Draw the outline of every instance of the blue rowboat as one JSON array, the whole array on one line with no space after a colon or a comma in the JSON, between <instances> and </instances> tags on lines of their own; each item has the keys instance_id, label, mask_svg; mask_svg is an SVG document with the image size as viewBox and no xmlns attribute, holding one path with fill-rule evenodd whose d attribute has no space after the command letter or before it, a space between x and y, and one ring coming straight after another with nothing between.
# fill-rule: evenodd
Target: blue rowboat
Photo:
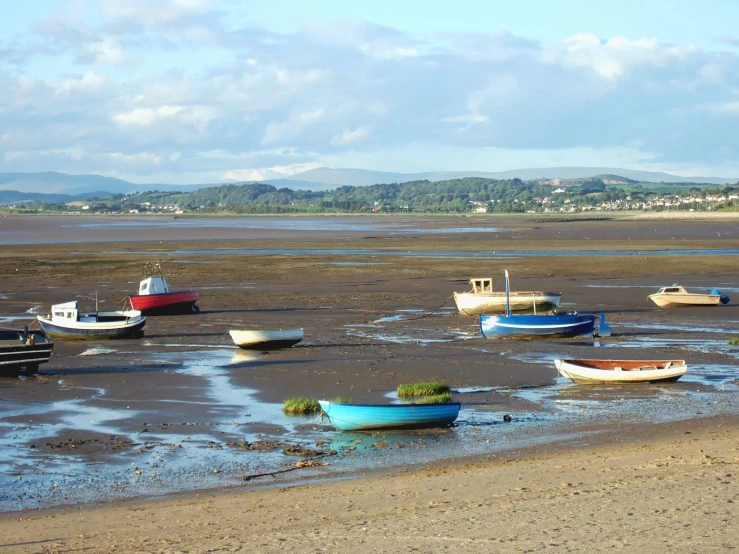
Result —
<instances>
[{"instance_id":1,"label":"blue rowboat","mask_svg":"<svg viewBox=\"0 0 739 554\"><path fill-rule=\"evenodd\" d=\"M561 337L594 336L596 315L574 313L537 315L525 314L512 314L510 307L509 278L507 269L505 271L506 309L505 315L480 315L480 328L482 336L487 339L494 339L514 337L535 337L548 336ZM610 335L610 329L605 323L605 316L601 313L601 325L603 332L603 336Z\"/></svg>"},{"instance_id":2,"label":"blue rowboat","mask_svg":"<svg viewBox=\"0 0 739 554\"><path fill-rule=\"evenodd\" d=\"M52 306L52 314L46 317L38 315L37 319L43 328L50 336L58 338L83 340L137 338L143 336L143 328L146 322L140 311L133 310L127 311L99 312L80 313L77 308L77 301Z\"/></svg>"},{"instance_id":3,"label":"blue rowboat","mask_svg":"<svg viewBox=\"0 0 739 554\"><path fill-rule=\"evenodd\" d=\"M318 400L323 413L334 427L340 430L351 431L385 429L412 429L445 427L457 420L461 403L407 404L352 404L336 403L324 400Z\"/></svg>"}]
</instances>

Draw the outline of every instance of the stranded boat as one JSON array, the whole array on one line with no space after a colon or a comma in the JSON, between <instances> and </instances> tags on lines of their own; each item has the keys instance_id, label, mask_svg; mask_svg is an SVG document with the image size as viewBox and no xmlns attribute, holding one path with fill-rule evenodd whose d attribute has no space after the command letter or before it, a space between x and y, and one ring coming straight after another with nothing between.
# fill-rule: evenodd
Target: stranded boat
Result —
<instances>
[{"instance_id":1,"label":"stranded boat","mask_svg":"<svg viewBox=\"0 0 739 554\"><path fill-rule=\"evenodd\" d=\"M323 415L327 417L332 425L339 430L350 431L385 429L413 429L445 427L456 421L460 410L461 403L402 404L358 404L338 403L325 400L319 400Z\"/></svg>"},{"instance_id":2,"label":"stranded boat","mask_svg":"<svg viewBox=\"0 0 739 554\"><path fill-rule=\"evenodd\" d=\"M170 291L166 279L161 272L160 264L154 264L146 266L144 279L140 281L138 294L129 296L132 308L141 312L145 315L157 315L199 312L199 308L194 304L199 298L199 293L193 290L183 291ZM148 270L155 270L159 275L145 276Z\"/></svg>"},{"instance_id":3,"label":"stranded boat","mask_svg":"<svg viewBox=\"0 0 739 554\"><path fill-rule=\"evenodd\" d=\"M728 296L721 294L719 290L715 289L707 293L694 293L688 292L684 287L674 284L668 287L663 287L655 294L649 295L649 299L662 308L669 308L687 306L715 306L719 304L727 304L730 300Z\"/></svg>"},{"instance_id":4,"label":"stranded boat","mask_svg":"<svg viewBox=\"0 0 739 554\"><path fill-rule=\"evenodd\" d=\"M53 337L68 339L103 339L136 338L143 336L143 328L146 322L146 318L142 316L141 312L136 310L103 312L96 311L85 313L79 312L76 301L51 306L53 311L50 316L37 316L37 319L46 332Z\"/></svg>"},{"instance_id":5,"label":"stranded boat","mask_svg":"<svg viewBox=\"0 0 739 554\"><path fill-rule=\"evenodd\" d=\"M304 338L304 333L302 329L295 329L293 330L230 330L229 333L232 339L237 346L243 349L250 350L271 350L291 347L300 342Z\"/></svg>"},{"instance_id":6,"label":"stranded boat","mask_svg":"<svg viewBox=\"0 0 739 554\"><path fill-rule=\"evenodd\" d=\"M506 313L506 291L493 291L493 278L474 278L469 280L471 291L462 293L454 292L454 299L458 310L461 315L472 316L483 314L493 314ZM534 291L509 291L510 311L522 311L547 312L555 309L560 305L561 293Z\"/></svg>"},{"instance_id":7,"label":"stranded boat","mask_svg":"<svg viewBox=\"0 0 739 554\"><path fill-rule=\"evenodd\" d=\"M40 364L49 362L54 343L47 333L42 330L29 330L27 326L20 330L0 329L0 375L17 375L23 367L27 376L37 374Z\"/></svg>"},{"instance_id":8,"label":"stranded boat","mask_svg":"<svg viewBox=\"0 0 739 554\"><path fill-rule=\"evenodd\" d=\"M616 384L653 383L675 381L687 372L687 366L684 360L602 360L580 359L556 359L555 365L560 374L578 384Z\"/></svg>"},{"instance_id":9,"label":"stranded boat","mask_svg":"<svg viewBox=\"0 0 739 554\"><path fill-rule=\"evenodd\" d=\"M509 291L508 272L506 269L505 273L506 295L506 313L502 315L493 315L481 314L479 322L482 336L487 339L546 337L561 337L594 336L596 315L590 314L567 313L561 314L557 313L540 315L532 314L512 314L509 303ZM605 322L605 316L601 312L599 331L599 336L610 336L610 328Z\"/></svg>"}]
</instances>

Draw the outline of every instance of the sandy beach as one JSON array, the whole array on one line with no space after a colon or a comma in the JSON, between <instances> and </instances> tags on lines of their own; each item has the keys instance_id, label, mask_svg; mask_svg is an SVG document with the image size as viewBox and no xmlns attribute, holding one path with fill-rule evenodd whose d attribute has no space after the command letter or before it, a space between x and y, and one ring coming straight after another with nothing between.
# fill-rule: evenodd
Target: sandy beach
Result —
<instances>
[{"instance_id":1,"label":"sandy beach","mask_svg":"<svg viewBox=\"0 0 739 554\"><path fill-rule=\"evenodd\" d=\"M48 512L17 514L2 521L2 551L23 553L98 552L204 553L209 552L337 552L350 550L361 553L440 552L596 552L621 551L720 552L733 550L739 541L736 521L739 498L736 477L739 466L739 426L735 420L712 419L664 429L638 430L626 440L623 434L613 430L604 444L512 456L339 482L251 491L246 487L146 502Z\"/></svg>"},{"instance_id":2,"label":"sandy beach","mask_svg":"<svg viewBox=\"0 0 739 554\"><path fill-rule=\"evenodd\" d=\"M34 378L3 378L0 382L0 552L336 552L350 548L359 552L533 552L551 549L700 552L723 551L738 543L735 526L739 372L739 348L726 344L739 330L739 233L736 220L691 218L691 220L491 217L293 218L1 218L0 315L6 328L27 324L54 303L72 300L117 310L136 289L145 261L160 261L173 288L200 290L200 314L148 318L143 339L92 343L57 341L51 361ZM458 315L450 294L465 290L470 277L493 277L497 289L507 268L515 289L561 291L564 309L605 313L614 333L608 338L497 342L480 338L476 319ZM430 379L446 381L464 407L454 427L439 432L342 434L317 417L289 418L280 412L284 398L345 396L356 402L389 402L397 384ZM554 357L670 358L686 358L689 374L671 385L622 388L577 386L557 377ZM661 310L647 301L647 295L672 282L704 290L717 287L733 298L726 307ZM293 349L250 354L235 347L226 332L233 328L303 328L307 338ZM295 458L284 453L295 445L319 453Z\"/></svg>"}]
</instances>

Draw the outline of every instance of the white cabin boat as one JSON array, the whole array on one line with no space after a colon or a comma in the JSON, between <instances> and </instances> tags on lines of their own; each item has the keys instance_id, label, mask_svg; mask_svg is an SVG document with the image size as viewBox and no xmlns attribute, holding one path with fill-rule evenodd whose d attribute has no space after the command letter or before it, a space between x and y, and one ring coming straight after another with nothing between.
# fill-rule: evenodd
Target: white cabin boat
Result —
<instances>
[{"instance_id":1,"label":"white cabin boat","mask_svg":"<svg viewBox=\"0 0 739 554\"><path fill-rule=\"evenodd\" d=\"M728 297L721 295L719 291L714 291L706 293L693 293L689 292L683 287L676 284L671 285L673 286L663 287L656 293L649 295L649 299L662 308L670 308L686 306L716 306L720 303L728 303Z\"/></svg>"},{"instance_id":2,"label":"white cabin boat","mask_svg":"<svg viewBox=\"0 0 739 554\"><path fill-rule=\"evenodd\" d=\"M493 291L493 278L474 278L469 280L470 291L462 293L454 292L454 299L460 314L467 316L476 316L482 314L501 314L506 312L506 291ZM554 310L560 305L561 293L534 291L511 291L509 295L510 299L510 311L529 311L545 313Z\"/></svg>"},{"instance_id":3,"label":"white cabin boat","mask_svg":"<svg viewBox=\"0 0 739 554\"><path fill-rule=\"evenodd\" d=\"M53 305L50 316L37 315L37 319L43 328L50 336L67 339L101 339L124 338L137 338L143 336L143 328L147 319L137 310L102 312L98 311L90 312L79 312L76 300L62 304Z\"/></svg>"}]
</instances>

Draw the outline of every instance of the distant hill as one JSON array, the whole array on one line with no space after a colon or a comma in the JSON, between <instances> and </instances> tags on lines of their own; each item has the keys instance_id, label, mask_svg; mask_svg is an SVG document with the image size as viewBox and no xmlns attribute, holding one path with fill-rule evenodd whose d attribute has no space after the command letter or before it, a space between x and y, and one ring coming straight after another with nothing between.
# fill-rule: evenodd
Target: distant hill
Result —
<instances>
[{"instance_id":1,"label":"distant hill","mask_svg":"<svg viewBox=\"0 0 739 554\"><path fill-rule=\"evenodd\" d=\"M111 193L128 193L133 192L141 186L118 179L96 175L71 175L55 172L44 172L40 173L0 173L0 190L13 190L21 192L33 192L75 194L88 193L98 191L105 191Z\"/></svg>"},{"instance_id":2,"label":"distant hill","mask_svg":"<svg viewBox=\"0 0 739 554\"><path fill-rule=\"evenodd\" d=\"M319 168L294 175L286 180L298 180L338 186L348 185L353 186L363 186L381 183L398 183L419 180L439 181L469 177L479 177L495 179L507 179L518 178L524 180L561 178L566 179L588 178L603 175L624 177L639 182L671 183L680 182L688 182L714 184L735 183L738 179L731 179L712 177L684 177L658 172L651 172L617 168L587 167L551 167L549 168L530 168L510 170L498 172L454 171L442 172L398 173L374 171L359 169L343 169Z\"/></svg>"},{"instance_id":3,"label":"distant hill","mask_svg":"<svg viewBox=\"0 0 739 554\"><path fill-rule=\"evenodd\" d=\"M717 184L734 183L739 179L727 179L711 177L682 177L663 173L614 168L560 167L556 168L530 168L495 172L473 171L453 171L410 173L386 172L347 168L343 169L319 168L285 178L259 181L241 181L237 184L249 184L260 183L272 185L279 189L326 191L342 186L365 186L377 184L402 183L425 180L434 182L471 177L494 179L507 179L518 178L525 181L539 179L585 179L594 177L625 178L636 182ZM220 186L224 183L187 185L160 183L139 184L100 175L73 175L56 172L35 173L0 173L0 192L17 191L21 193L31 193L81 195L102 197L103 193L124 194L156 190L161 191L193 192L203 188Z\"/></svg>"},{"instance_id":4,"label":"distant hill","mask_svg":"<svg viewBox=\"0 0 739 554\"><path fill-rule=\"evenodd\" d=\"M106 191L98 191L73 195L67 194L55 193L21 192L13 190L0 190L0 205L9 205L35 201L45 203L66 203L74 201L86 201L93 198L104 199L110 198L114 194Z\"/></svg>"}]
</instances>

